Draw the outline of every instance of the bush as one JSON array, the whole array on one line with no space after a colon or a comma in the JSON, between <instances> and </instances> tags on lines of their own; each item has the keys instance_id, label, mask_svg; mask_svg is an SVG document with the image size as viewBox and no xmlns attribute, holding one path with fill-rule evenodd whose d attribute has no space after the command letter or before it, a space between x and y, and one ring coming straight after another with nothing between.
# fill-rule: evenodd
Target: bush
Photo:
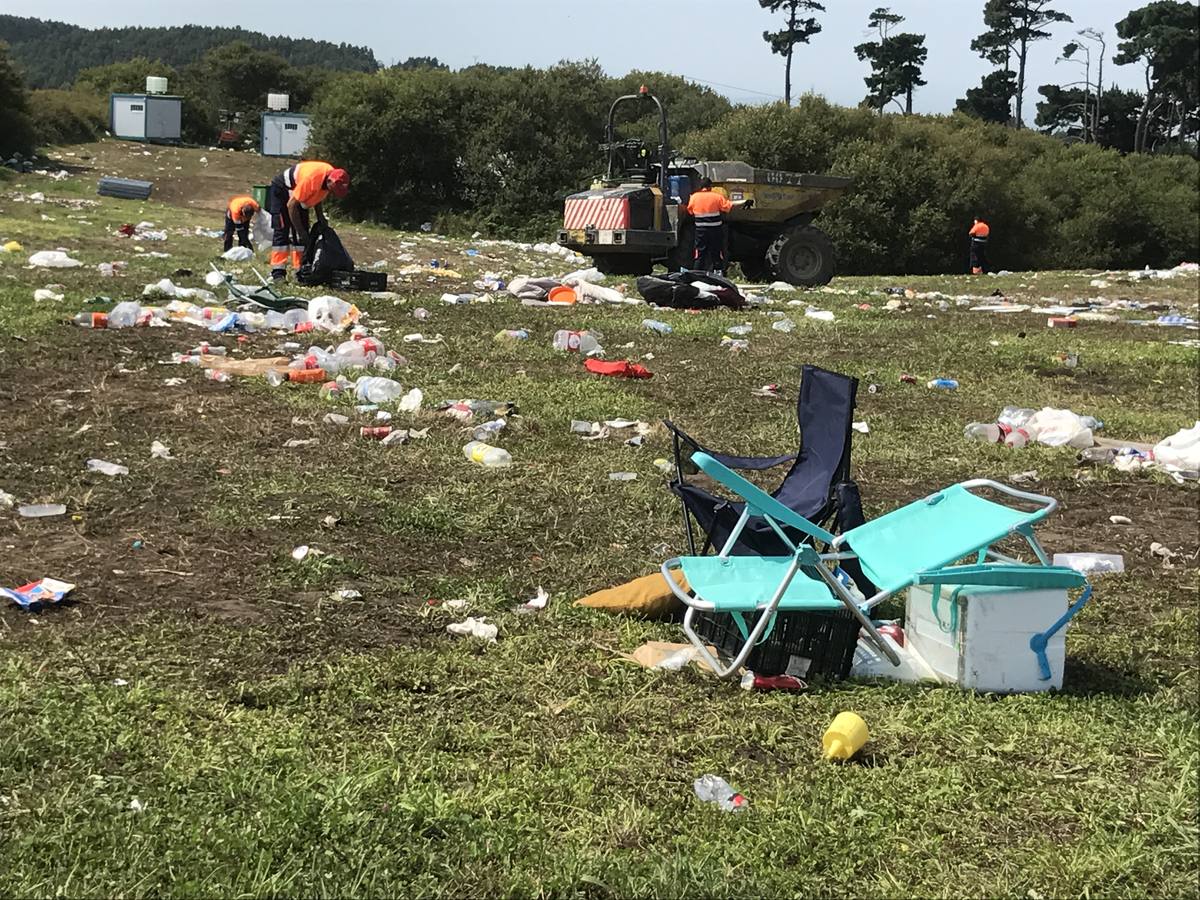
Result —
<instances>
[{"instance_id":1,"label":"bush","mask_svg":"<svg viewBox=\"0 0 1200 900\"><path fill-rule=\"evenodd\" d=\"M12 63L7 45L0 41L0 156L7 158L14 152L30 153L34 146L33 128L28 109L28 96L22 77Z\"/></svg>"},{"instance_id":2,"label":"bush","mask_svg":"<svg viewBox=\"0 0 1200 900\"><path fill-rule=\"evenodd\" d=\"M88 91L36 90L31 93L30 108L36 141L39 146L58 145L91 141L98 139L108 127L107 99Z\"/></svg>"}]
</instances>

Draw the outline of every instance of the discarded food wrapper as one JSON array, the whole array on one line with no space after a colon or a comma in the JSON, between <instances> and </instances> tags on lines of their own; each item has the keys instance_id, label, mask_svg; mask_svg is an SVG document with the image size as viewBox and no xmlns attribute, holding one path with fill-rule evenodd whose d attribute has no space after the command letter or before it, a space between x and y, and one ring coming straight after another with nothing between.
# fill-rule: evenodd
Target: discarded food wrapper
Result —
<instances>
[{"instance_id":1,"label":"discarded food wrapper","mask_svg":"<svg viewBox=\"0 0 1200 900\"><path fill-rule=\"evenodd\" d=\"M24 609L32 612L37 611L47 604L57 604L69 593L74 589L75 585L50 578L43 578L39 580L14 589L0 588L0 594L9 598Z\"/></svg>"},{"instance_id":2,"label":"discarded food wrapper","mask_svg":"<svg viewBox=\"0 0 1200 900\"><path fill-rule=\"evenodd\" d=\"M298 562L302 561L311 556L323 555L324 551L318 549L307 545L299 545L293 549L291 555L294 560Z\"/></svg>"},{"instance_id":3,"label":"discarded food wrapper","mask_svg":"<svg viewBox=\"0 0 1200 900\"><path fill-rule=\"evenodd\" d=\"M494 624L486 622L483 618L469 617L462 622L447 625L447 632L454 635L474 637L489 642L496 642L498 634L498 627Z\"/></svg>"},{"instance_id":4,"label":"discarded food wrapper","mask_svg":"<svg viewBox=\"0 0 1200 900\"><path fill-rule=\"evenodd\" d=\"M736 792L724 779L712 774L707 774L695 779L693 784L694 794L703 802L716 805L726 812L741 812L748 808L748 800L741 794Z\"/></svg>"},{"instance_id":5,"label":"discarded food wrapper","mask_svg":"<svg viewBox=\"0 0 1200 900\"><path fill-rule=\"evenodd\" d=\"M1011 474L1009 481L1014 484L1024 484L1037 482L1039 479L1038 469Z\"/></svg>"},{"instance_id":6,"label":"discarded food wrapper","mask_svg":"<svg viewBox=\"0 0 1200 900\"><path fill-rule=\"evenodd\" d=\"M768 691L778 690L795 691L803 691L807 689L807 684L795 676L786 674L774 675L761 675L747 670L741 678L740 685L743 690Z\"/></svg>"},{"instance_id":7,"label":"discarded food wrapper","mask_svg":"<svg viewBox=\"0 0 1200 900\"><path fill-rule=\"evenodd\" d=\"M756 389L751 392L751 396L780 399L781 397L779 384L768 384Z\"/></svg>"},{"instance_id":8,"label":"discarded food wrapper","mask_svg":"<svg viewBox=\"0 0 1200 900\"><path fill-rule=\"evenodd\" d=\"M342 600L357 600L362 598L362 594L358 590L350 589L340 589L333 592L332 597L333 599Z\"/></svg>"},{"instance_id":9,"label":"discarded food wrapper","mask_svg":"<svg viewBox=\"0 0 1200 900\"><path fill-rule=\"evenodd\" d=\"M1133 523L1129 517L1122 515L1111 515L1109 518L1110 523L1117 525L1132 525Z\"/></svg>"},{"instance_id":10,"label":"discarded food wrapper","mask_svg":"<svg viewBox=\"0 0 1200 900\"><path fill-rule=\"evenodd\" d=\"M12 509L15 503L15 499L13 495L1 489L0 490L0 509Z\"/></svg>"},{"instance_id":11,"label":"discarded food wrapper","mask_svg":"<svg viewBox=\"0 0 1200 900\"><path fill-rule=\"evenodd\" d=\"M865 421L852 422L852 427L854 431L864 434L870 434L870 429L868 423Z\"/></svg>"},{"instance_id":12,"label":"discarded food wrapper","mask_svg":"<svg viewBox=\"0 0 1200 900\"><path fill-rule=\"evenodd\" d=\"M161 441L156 440L151 443L150 452L151 458L167 460L171 460L175 458L167 447Z\"/></svg>"},{"instance_id":13,"label":"discarded food wrapper","mask_svg":"<svg viewBox=\"0 0 1200 900\"><path fill-rule=\"evenodd\" d=\"M712 670L694 646L690 644L655 641L647 641L631 654L621 654L622 658L627 659L649 669L661 669L669 671L678 671L691 662L697 663L702 669ZM708 649L713 658L717 658L717 650L710 645Z\"/></svg>"},{"instance_id":14,"label":"discarded food wrapper","mask_svg":"<svg viewBox=\"0 0 1200 900\"><path fill-rule=\"evenodd\" d=\"M1175 556L1175 552L1171 550L1160 542L1152 542L1150 546L1150 551L1153 556L1159 557L1168 560Z\"/></svg>"},{"instance_id":15,"label":"discarded food wrapper","mask_svg":"<svg viewBox=\"0 0 1200 900\"><path fill-rule=\"evenodd\" d=\"M62 504L31 504L18 507L17 511L19 516L26 518L44 518L61 516L65 514L67 510L66 506Z\"/></svg>"}]
</instances>

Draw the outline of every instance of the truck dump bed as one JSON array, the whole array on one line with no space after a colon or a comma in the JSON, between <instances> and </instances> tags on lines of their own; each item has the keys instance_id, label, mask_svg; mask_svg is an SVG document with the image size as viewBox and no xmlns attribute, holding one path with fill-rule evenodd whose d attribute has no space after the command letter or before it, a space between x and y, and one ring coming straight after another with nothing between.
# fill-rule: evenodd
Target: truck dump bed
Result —
<instances>
[{"instance_id":1,"label":"truck dump bed","mask_svg":"<svg viewBox=\"0 0 1200 900\"><path fill-rule=\"evenodd\" d=\"M710 177L715 188L722 188L732 200L753 198L754 202L750 208L736 208L726 217L731 221L773 223L785 221L803 213L815 212L841 195L852 183L852 179L840 177L798 173L754 167L739 161L712 161L698 163L694 167L701 177Z\"/></svg>"}]
</instances>

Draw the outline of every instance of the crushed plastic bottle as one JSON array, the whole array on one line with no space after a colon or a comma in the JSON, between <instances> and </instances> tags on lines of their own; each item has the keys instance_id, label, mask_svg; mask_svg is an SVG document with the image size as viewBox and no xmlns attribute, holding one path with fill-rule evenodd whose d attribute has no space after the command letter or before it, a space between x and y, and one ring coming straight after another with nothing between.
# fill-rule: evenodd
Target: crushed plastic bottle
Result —
<instances>
[{"instance_id":1,"label":"crushed plastic bottle","mask_svg":"<svg viewBox=\"0 0 1200 900\"><path fill-rule=\"evenodd\" d=\"M743 336L751 333L753 329L751 324L747 323L741 325L731 326L725 329L726 333L737 336Z\"/></svg>"},{"instance_id":2,"label":"crushed plastic bottle","mask_svg":"<svg viewBox=\"0 0 1200 900\"><path fill-rule=\"evenodd\" d=\"M199 355L222 356L227 355L227 348L219 345L212 345L207 342L201 342L198 346L190 350L188 354L199 356Z\"/></svg>"},{"instance_id":3,"label":"crushed plastic bottle","mask_svg":"<svg viewBox=\"0 0 1200 900\"><path fill-rule=\"evenodd\" d=\"M791 319L783 318L772 323L772 329L779 332L786 333L791 333L796 328L795 324Z\"/></svg>"},{"instance_id":4,"label":"crushed plastic bottle","mask_svg":"<svg viewBox=\"0 0 1200 900\"><path fill-rule=\"evenodd\" d=\"M27 518L35 518L54 517L64 515L67 510L66 506L62 504L31 504L18 507L17 511L19 516Z\"/></svg>"},{"instance_id":5,"label":"crushed plastic bottle","mask_svg":"<svg viewBox=\"0 0 1200 900\"><path fill-rule=\"evenodd\" d=\"M1014 428L1007 434L1004 441L1006 446L1017 449L1021 448L1037 440L1038 430L1034 425L1027 423L1020 427Z\"/></svg>"},{"instance_id":6,"label":"crushed plastic bottle","mask_svg":"<svg viewBox=\"0 0 1200 900\"><path fill-rule=\"evenodd\" d=\"M664 335L672 333L673 329L669 324L657 320L649 319L643 319L641 325L645 328L659 333Z\"/></svg>"},{"instance_id":7,"label":"crushed plastic bottle","mask_svg":"<svg viewBox=\"0 0 1200 900\"><path fill-rule=\"evenodd\" d=\"M1008 432L1007 428L997 423L986 423L977 422L968 424L964 430L964 438L976 440L988 443L1000 443Z\"/></svg>"},{"instance_id":8,"label":"crushed plastic bottle","mask_svg":"<svg viewBox=\"0 0 1200 900\"><path fill-rule=\"evenodd\" d=\"M210 380L222 383L230 382L232 380L232 376L227 372L219 369L207 369L205 374L207 379Z\"/></svg>"},{"instance_id":9,"label":"crushed plastic bottle","mask_svg":"<svg viewBox=\"0 0 1200 900\"><path fill-rule=\"evenodd\" d=\"M103 474L110 477L128 475L129 471L127 467L112 463L104 460L93 458L86 461L87 470Z\"/></svg>"},{"instance_id":10,"label":"crushed plastic bottle","mask_svg":"<svg viewBox=\"0 0 1200 900\"><path fill-rule=\"evenodd\" d=\"M374 376L362 376L355 384L356 398L372 403L382 403L396 401L403 393L403 388L399 383L389 378Z\"/></svg>"},{"instance_id":11,"label":"crushed plastic bottle","mask_svg":"<svg viewBox=\"0 0 1200 900\"><path fill-rule=\"evenodd\" d=\"M561 351L578 352L587 355L603 352L599 340L599 335L588 331L578 331L560 330L555 333L552 343L554 349Z\"/></svg>"},{"instance_id":12,"label":"crushed plastic bottle","mask_svg":"<svg viewBox=\"0 0 1200 900\"><path fill-rule=\"evenodd\" d=\"M637 474L632 472L614 472L609 474L609 480L621 482L629 482L637 479Z\"/></svg>"},{"instance_id":13,"label":"crushed plastic bottle","mask_svg":"<svg viewBox=\"0 0 1200 900\"><path fill-rule=\"evenodd\" d=\"M702 802L715 804L727 812L736 812L743 811L748 808L748 800L742 795L734 791L730 785L721 777L711 774L706 774L695 780L693 787L696 795Z\"/></svg>"},{"instance_id":14,"label":"crushed plastic bottle","mask_svg":"<svg viewBox=\"0 0 1200 900\"><path fill-rule=\"evenodd\" d=\"M506 427L507 421L501 418L492 421L480 424L473 430L472 435L475 440L485 443L494 438Z\"/></svg>"},{"instance_id":15,"label":"crushed plastic bottle","mask_svg":"<svg viewBox=\"0 0 1200 900\"><path fill-rule=\"evenodd\" d=\"M499 331L494 337L494 341L501 343L513 343L529 339L529 332L523 329L507 329Z\"/></svg>"},{"instance_id":16,"label":"crushed plastic bottle","mask_svg":"<svg viewBox=\"0 0 1200 900\"><path fill-rule=\"evenodd\" d=\"M478 440L473 440L465 445L462 452L465 458L484 467L491 468L502 468L509 467L512 462L511 456L506 450L492 446Z\"/></svg>"},{"instance_id":17,"label":"crushed plastic bottle","mask_svg":"<svg viewBox=\"0 0 1200 900\"><path fill-rule=\"evenodd\" d=\"M927 388L932 389L951 390L955 390L959 387L959 383L953 379L943 377L934 379L927 382Z\"/></svg>"}]
</instances>

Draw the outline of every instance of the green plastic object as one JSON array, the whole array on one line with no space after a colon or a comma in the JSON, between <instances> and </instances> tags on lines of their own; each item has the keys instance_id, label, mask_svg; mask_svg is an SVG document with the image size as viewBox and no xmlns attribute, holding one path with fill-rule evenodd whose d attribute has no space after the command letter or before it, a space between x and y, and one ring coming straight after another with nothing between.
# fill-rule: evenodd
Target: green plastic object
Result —
<instances>
[{"instance_id":1,"label":"green plastic object","mask_svg":"<svg viewBox=\"0 0 1200 900\"><path fill-rule=\"evenodd\" d=\"M687 582L700 598L713 604L715 611L724 613L751 612L760 607L766 607L781 583L793 559L789 557L732 556L726 559L715 556L682 557L679 561ZM779 606L778 610L831 611L844 611L844 604L834 596L826 584L800 570L792 580Z\"/></svg>"},{"instance_id":2,"label":"green plastic object","mask_svg":"<svg viewBox=\"0 0 1200 900\"><path fill-rule=\"evenodd\" d=\"M261 210L267 210L267 201L268 185L254 185L251 189L251 195L258 204Z\"/></svg>"},{"instance_id":3,"label":"green plastic object","mask_svg":"<svg viewBox=\"0 0 1200 900\"><path fill-rule=\"evenodd\" d=\"M981 550L1013 533L1019 527L1028 527L1045 517L1047 509L1025 512L978 497L960 485L954 485L849 531L845 535L846 543L856 552L867 575L883 591L894 591L911 584L917 574L944 567Z\"/></svg>"}]
</instances>

